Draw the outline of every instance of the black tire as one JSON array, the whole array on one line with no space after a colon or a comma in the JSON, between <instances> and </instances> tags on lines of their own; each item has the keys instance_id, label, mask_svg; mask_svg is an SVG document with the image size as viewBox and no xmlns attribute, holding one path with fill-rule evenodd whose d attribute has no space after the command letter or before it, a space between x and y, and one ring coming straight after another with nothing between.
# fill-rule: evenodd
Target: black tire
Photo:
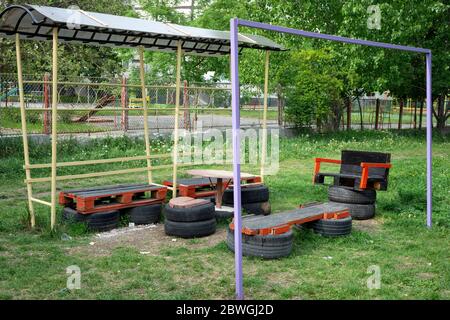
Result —
<instances>
[{"instance_id":1,"label":"black tire","mask_svg":"<svg viewBox=\"0 0 450 320\"><path fill-rule=\"evenodd\" d=\"M128 209L127 212L129 215L129 221L138 225L141 224L153 224L159 222L161 217L162 204L154 204L150 205L135 207Z\"/></svg>"},{"instance_id":2,"label":"black tire","mask_svg":"<svg viewBox=\"0 0 450 320\"><path fill-rule=\"evenodd\" d=\"M108 231L118 227L120 219L120 214L118 210L112 210L114 211L109 211L97 213L89 214L86 220L88 229L92 231Z\"/></svg>"},{"instance_id":3,"label":"black tire","mask_svg":"<svg viewBox=\"0 0 450 320\"><path fill-rule=\"evenodd\" d=\"M262 202L252 203L242 204L243 209L249 214L262 215L269 215L271 212L271 207L270 202L266 201L268 202Z\"/></svg>"},{"instance_id":4,"label":"black tire","mask_svg":"<svg viewBox=\"0 0 450 320\"><path fill-rule=\"evenodd\" d=\"M363 191L354 190L350 188L334 186L330 186L328 190L328 197L330 201L341 203L364 204L371 204L375 203L376 199L376 190L361 190Z\"/></svg>"},{"instance_id":5,"label":"black tire","mask_svg":"<svg viewBox=\"0 0 450 320\"><path fill-rule=\"evenodd\" d=\"M221 210L216 208L214 214L216 219L218 220L222 220L229 219L234 217L234 211L229 211Z\"/></svg>"},{"instance_id":6,"label":"black tire","mask_svg":"<svg viewBox=\"0 0 450 320\"><path fill-rule=\"evenodd\" d=\"M269 190L267 186L261 185L254 185L256 186L242 187L241 190L241 200L242 204L256 203L265 202L269 202ZM233 193L233 188L228 188L224 193L223 198L223 202L227 204L234 204Z\"/></svg>"},{"instance_id":7,"label":"black tire","mask_svg":"<svg viewBox=\"0 0 450 320\"><path fill-rule=\"evenodd\" d=\"M312 223L314 222L308 222L306 223L293 225L293 229L294 228L299 231L303 231L312 229L313 228Z\"/></svg>"},{"instance_id":8,"label":"black tire","mask_svg":"<svg viewBox=\"0 0 450 320\"><path fill-rule=\"evenodd\" d=\"M84 215L79 213L74 209L69 207L64 207L62 211L62 221L68 223L78 223L85 222L88 215Z\"/></svg>"},{"instance_id":9,"label":"black tire","mask_svg":"<svg viewBox=\"0 0 450 320\"><path fill-rule=\"evenodd\" d=\"M358 220L365 220L373 218L375 215L375 204L354 204L350 203L345 205L349 208L349 212L353 219Z\"/></svg>"},{"instance_id":10,"label":"black tire","mask_svg":"<svg viewBox=\"0 0 450 320\"><path fill-rule=\"evenodd\" d=\"M315 233L317 233L323 236L332 237L342 236L347 235L351 233L352 225L352 218L350 217L340 219L323 219L316 221L312 223L312 227Z\"/></svg>"},{"instance_id":11,"label":"black tire","mask_svg":"<svg viewBox=\"0 0 450 320\"><path fill-rule=\"evenodd\" d=\"M202 237L210 235L215 233L216 229L217 223L215 218L208 220L204 221L190 222L178 222L169 220L165 220L164 228L167 235L180 237L185 238L191 238Z\"/></svg>"},{"instance_id":12,"label":"black tire","mask_svg":"<svg viewBox=\"0 0 450 320\"><path fill-rule=\"evenodd\" d=\"M167 203L164 209L165 218L171 221L178 222L190 222L203 221L210 220L214 218L214 207L215 209L214 203L210 202L197 206L186 208L173 208Z\"/></svg>"},{"instance_id":13,"label":"black tire","mask_svg":"<svg viewBox=\"0 0 450 320\"><path fill-rule=\"evenodd\" d=\"M242 234L242 254L245 256L249 256L258 257L266 259L274 259L289 256L292 251L293 243L293 233L291 229L285 234L261 236L259 235L253 236ZM234 252L234 231L228 228L227 237L227 245L230 250Z\"/></svg>"}]
</instances>

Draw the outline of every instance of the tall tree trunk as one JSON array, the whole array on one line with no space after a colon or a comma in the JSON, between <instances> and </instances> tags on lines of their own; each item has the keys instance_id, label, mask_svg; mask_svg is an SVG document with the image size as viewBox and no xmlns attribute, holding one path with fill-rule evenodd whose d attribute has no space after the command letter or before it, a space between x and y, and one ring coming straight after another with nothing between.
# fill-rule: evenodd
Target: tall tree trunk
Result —
<instances>
[{"instance_id":1,"label":"tall tree trunk","mask_svg":"<svg viewBox=\"0 0 450 320\"><path fill-rule=\"evenodd\" d=\"M351 129L351 125L352 119L351 120L352 110L352 104L351 97L347 96L344 101L345 101L345 105L347 113L347 130L349 130Z\"/></svg>"},{"instance_id":2,"label":"tall tree trunk","mask_svg":"<svg viewBox=\"0 0 450 320\"><path fill-rule=\"evenodd\" d=\"M448 119L447 111L445 107L445 96L442 94L438 96L437 101L437 109L436 111L433 105L433 113L436 119L436 127L438 131L442 133L444 130L446 124L446 120Z\"/></svg>"}]
</instances>

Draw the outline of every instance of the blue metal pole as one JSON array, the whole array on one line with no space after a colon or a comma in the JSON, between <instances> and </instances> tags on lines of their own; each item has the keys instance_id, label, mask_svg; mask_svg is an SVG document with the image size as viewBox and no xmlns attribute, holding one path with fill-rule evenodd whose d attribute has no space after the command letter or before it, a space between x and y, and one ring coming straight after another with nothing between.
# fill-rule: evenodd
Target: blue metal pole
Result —
<instances>
[{"instance_id":1,"label":"blue metal pole","mask_svg":"<svg viewBox=\"0 0 450 320\"><path fill-rule=\"evenodd\" d=\"M244 299L243 286L242 253L242 235L241 231L242 227L241 218L241 196L240 173L240 86L239 77L238 54L238 19L234 18L230 22L231 61L232 98L232 121L233 157L233 174L234 218L234 232L235 264L235 274L236 298L240 300Z\"/></svg>"},{"instance_id":2,"label":"blue metal pole","mask_svg":"<svg viewBox=\"0 0 450 320\"><path fill-rule=\"evenodd\" d=\"M427 114L426 138L427 140L427 225L430 229L432 225L432 53L430 52L426 54L426 92Z\"/></svg>"},{"instance_id":3,"label":"blue metal pole","mask_svg":"<svg viewBox=\"0 0 450 320\"><path fill-rule=\"evenodd\" d=\"M291 34L306 37L318 39L322 39L331 41L370 46L389 49L393 49L427 54L431 52L429 49L407 46L367 40L350 38L320 33L312 32L284 27L263 23L246 20L238 19L238 25L243 26L277 32Z\"/></svg>"},{"instance_id":4,"label":"blue metal pole","mask_svg":"<svg viewBox=\"0 0 450 320\"><path fill-rule=\"evenodd\" d=\"M254 28L296 35L306 37L353 44L405 51L420 53L426 53L426 85L427 107L427 213L427 226L432 227L432 61L432 57L431 50L427 49L366 40L349 38L300 30L268 24L234 18L230 22L231 60L232 100L233 147L233 157L234 193L235 252L236 282L236 291L238 299L243 299L242 270L241 198L240 177L240 139L239 135L240 125L240 118L239 101L240 97L239 88L238 55L238 25Z\"/></svg>"}]
</instances>

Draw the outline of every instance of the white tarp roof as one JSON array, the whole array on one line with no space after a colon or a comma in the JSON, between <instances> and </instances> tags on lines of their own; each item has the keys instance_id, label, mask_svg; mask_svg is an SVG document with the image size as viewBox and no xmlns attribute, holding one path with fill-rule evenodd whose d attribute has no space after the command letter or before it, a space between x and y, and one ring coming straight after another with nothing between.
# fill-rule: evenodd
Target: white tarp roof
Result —
<instances>
[{"instance_id":1,"label":"white tarp roof","mask_svg":"<svg viewBox=\"0 0 450 320\"><path fill-rule=\"evenodd\" d=\"M188 54L215 56L230 54L230 35L228 31L222 31L191 27L142 19L85 11L77 9L65 9L53 7L32 5L12 5L0 13L0 36L7 37L12 37L18 32L22 38L36 40L50 40L52 36L52 28L59 27L59 41L64 42L75 42L93 45L100 45L116 47L135 47L141 45L148 50L172 52L177 49L177 41L181 39L183 50ZM239 46L243 48L249 48L280 51L285 49L266 37L255 35L239 34Z\"/></svg>"}]
</instances>

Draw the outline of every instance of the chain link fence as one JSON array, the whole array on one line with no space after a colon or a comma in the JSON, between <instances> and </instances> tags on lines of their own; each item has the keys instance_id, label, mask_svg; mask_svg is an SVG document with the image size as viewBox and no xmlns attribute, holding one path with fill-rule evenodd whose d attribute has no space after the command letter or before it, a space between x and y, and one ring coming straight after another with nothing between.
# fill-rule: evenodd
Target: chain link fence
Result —
<instances>
[{"instance_id":1,"label":"chain link fence","mask_svg":"<svg viewBox=\"0 0 450 320\"><path fill-rule=\"evenodd\" d=\"M58 86L58 133L75 134L133 133L144 130L144 117L142 89L139 83L133 83L124 77L108 78L88 78L60 76ZM229 83L190 83L183 81L180 90L180 107L178 117L178 125L180 129L192 130L217 128L222 130L231 128L231 87ZM342 128L346 128L349 120L353 129L424 128L426 123L426 107L423 101L408 99L402 101L388 97L378 98L366 97L353 100L351 104L351 116L344 111L342 118ZM28 133L34 134L51 135L51 120L52 88L50 75L24 75L24 90ZM149 131L155 134L171 133L175 126L176 86L171 84L146 85ZM0 135L21 135L21 123L17 79L16 74L0 74ZM263 121L263 86L251 85L241 85L241 128L261 128ZM276 88L269 94L267 121L268 127L290 127L290 123L285 123L283 90ZM450 108L450 101L446 99L446 108Z\"/></svg>"},{"instance_id":2,"label":"chain link fence","mask_svg":"<svg viewBox=\"0 0 450 320\"><path fill-rule=\"evenodd\" d=\"M125 78L104 79L72 78L61 77L58 83L58 133L82 134L91 134L116 132L120 133L138 131L144 129L144 115L142 89L140 84L131 83ZM195 83L189 84L184 80L180 89L179 128L189 130L217 128L222 129L231 128L231 85L226 83L214 84ZM24 75L24 92L28 133L34 134L51 134L51 121L52 87L50 75L36 76ZM147 94L145 98L147 103L149 129L151 133L172 133L175 123L176 85L150 85L146 87ZM21 125L17 79L15 74L1 74L0 79L0 134L5 135L20 135ZM263 114L263 100L262 89L254 86L244 86L242 102L242 127L262 128ZM278 125L280 119L276 98L271 97L269 101L268 126Z\"/></svg>"}]
</instances>

